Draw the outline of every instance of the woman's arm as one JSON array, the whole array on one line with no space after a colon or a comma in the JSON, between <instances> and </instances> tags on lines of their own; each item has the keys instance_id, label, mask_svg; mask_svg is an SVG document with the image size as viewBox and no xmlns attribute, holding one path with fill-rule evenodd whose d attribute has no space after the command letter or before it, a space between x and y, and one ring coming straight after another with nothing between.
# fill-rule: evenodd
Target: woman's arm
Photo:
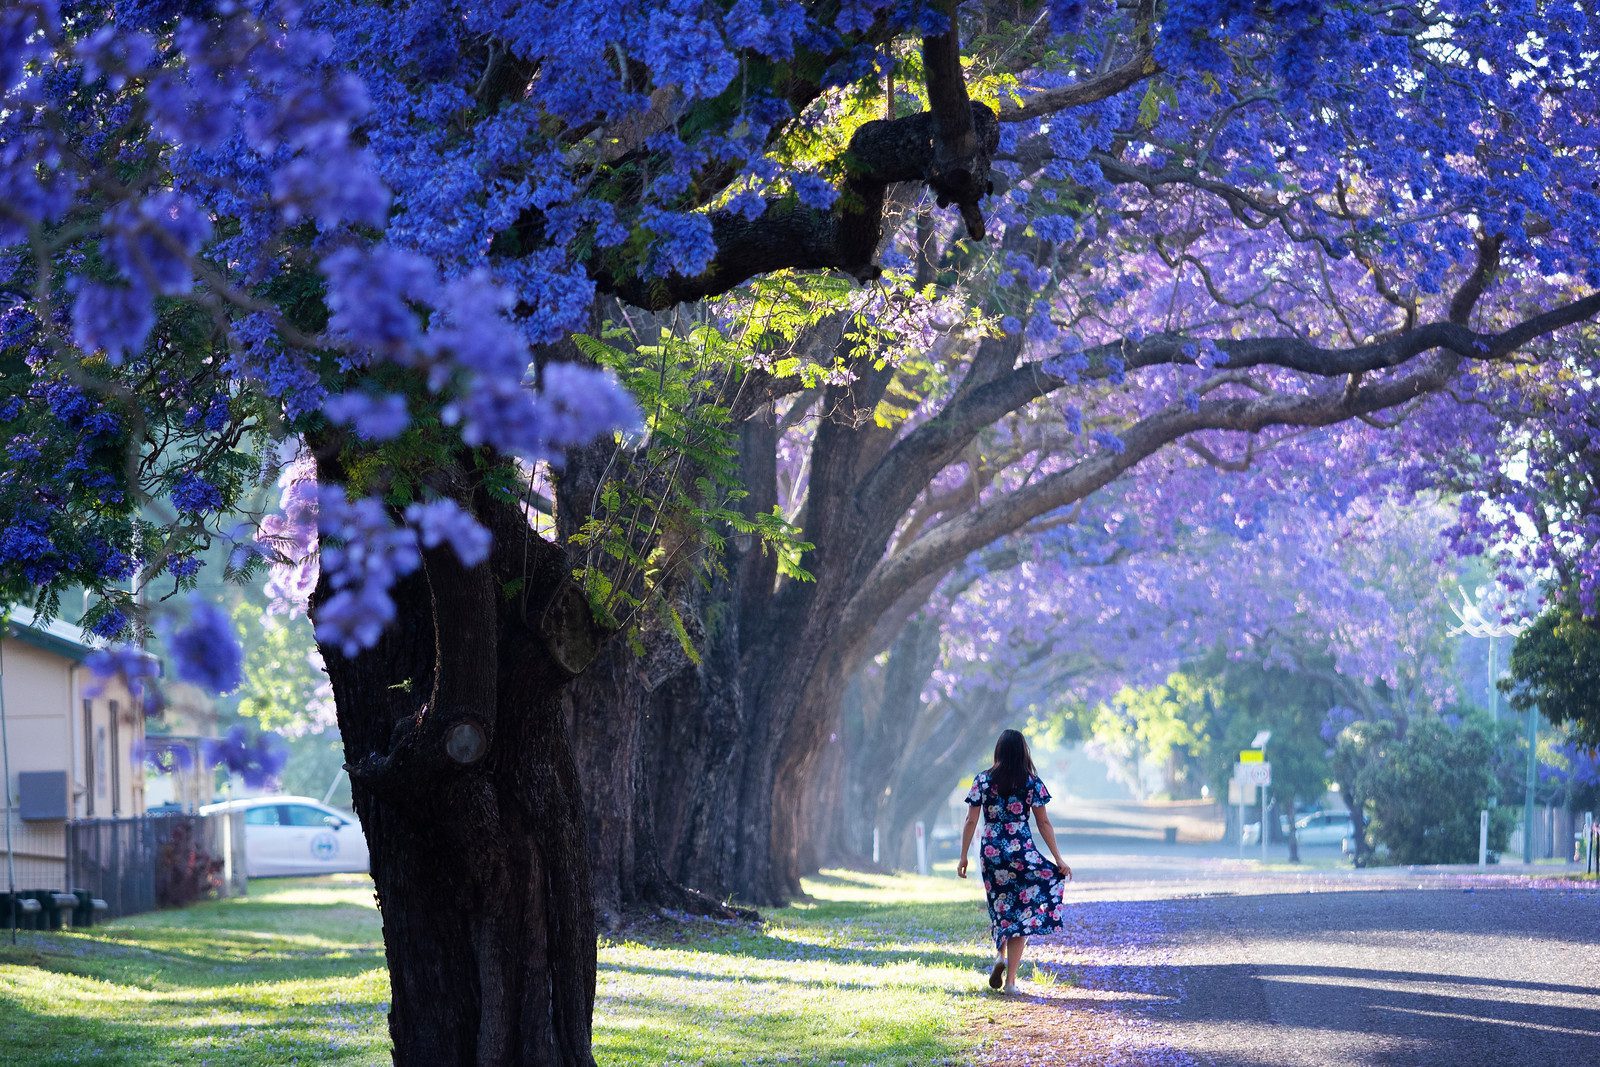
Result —
<instances>
[{"instance_id":1,"label":"woman's arm","mask_svg":"<svg viewBox=\"0 0 1600 1067\"><path fill-rule=\"evenodd\" d=\"M1054 864L1060 869L1069 881L1072 877L1071 868L1065 863L1061 856L1054 829L1045 807L1041 805L1037 805L1031 808L1041 836L1051 851Z\"/></svg>"},{"instance_id":2,"label":"woman's arm","mask_svg":"<svg viewBox=\"0 0 1600 1067\"><path fill-rule=\"evenodd\" d=\"M961 853L957 868L958 877L966 878L968 866L968 852L971 845L980 816L980 807L976 805L969 805L969 812L963 827L961 846Z\"/></svg>"}]
</instances>

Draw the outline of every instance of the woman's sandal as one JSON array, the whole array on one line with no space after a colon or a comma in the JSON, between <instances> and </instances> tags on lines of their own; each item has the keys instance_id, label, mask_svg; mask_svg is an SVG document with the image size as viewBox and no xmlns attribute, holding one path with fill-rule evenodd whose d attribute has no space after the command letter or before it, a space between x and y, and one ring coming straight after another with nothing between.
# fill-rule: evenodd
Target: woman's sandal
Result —
<instances>
[{"instance_id":1,"label":"woman's sandal","mask_svg":"<svg viewBox=\"0 0 1600 1067\"><path fill-rule=\"evenodd\" d=\"M1002 986L1002 976L1007 965L1003 959L995 963L991 970L989 977L989 985L991 989L999 990Z\"/></svg>"}]
</instances>

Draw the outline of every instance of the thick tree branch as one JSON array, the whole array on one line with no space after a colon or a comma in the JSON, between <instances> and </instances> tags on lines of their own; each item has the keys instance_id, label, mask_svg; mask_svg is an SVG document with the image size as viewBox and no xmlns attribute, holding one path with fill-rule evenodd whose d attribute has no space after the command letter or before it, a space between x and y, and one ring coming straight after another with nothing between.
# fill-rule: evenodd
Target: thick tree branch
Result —
<instances>
[{"instance_id":1,"label":"thick tree branch","mask_svg":"<svg viewBox=\"0 0 1600 1067\"><path fill-rule=\"evenodd\" d=\"M1354 416L1393 407L1444 385L1463 361L1457 356L1441 356L1409 374L1361 388L1352 396L1339 389L1324 389L1314 393L1242 398L1232 397L1203 401L1197 412L1179 404L1143 419L1122 435L1122 451L1102 450L1033 484L951 519L897 554L882 560L846 607L837 632L847 635L868 630L877 616L928 572L948 568L972 551L1053 510L1082 499L1116 479L1165 446L1201 430L1256 432L1274 425L1325 426Z\"/></svg>"},{"instance_id":2,"label":"thick tree branch","mask_svg":"<svg viewBox=\"0 0 1600 1067\"><path fill-rule=\"evenodd\" d=\"M1095 103L1116 95L1159 72L1160 68L1148 50L1141 50L1126 61L1088 80L1067 86L1033 92L1019 103L1008 99L1001 102L999 117L1001 122L1018 122L1043 117L1060 111Z\"/></svg>"},{"instance_id":3,"label":"thick tree branch","mask_svg":"<svg viewBox=\"0 0 1600 1067\"><path fill-rule=\"evenodd\" d=\"M1301 393L1201 399L1196 411L1180 404L1142 419L1122 436L1123 451L1100 451L1063 470L942 523L899 553L879 560L849 604L838 631L844 634L862 632L907 589L933 571L943 571L970 552L1052 510L1083 499L1168 444L1207 429L1254 433L1273 425L1316 427L1390 410L1447 386L1466 359L1502 360L1539 337L1600 314L1600 292L1530 318L1500 333L1478 333L1456 323L1434 323L1375 344L1325 350L1296 338L1258 339L1231 343L1229 367L1276 366L1331 378L1387 370L1433 352L1423 365L1401 375ZM913 432L862 481L857 500L877 499L871 493L914 498L925 482L906 488L927 463L936 474L955 454L942 455L971 420L993 421L992 406L1030 399L1054 387L1052 377L1031 365L974 393L967 411L950 410ZM1164 336L1106 346L1100 355L1123 354L1128 367L1193 362L1180 338Z\"/></svg>"},{"instance_id":4,"label":"thick tree branch","mask_svg":"<svg viewBox=\"0 0 1600 1067\"><path fill-rule=\"evenodd\" d=\"M981 103L969 104L975 151L960 158L942 146L939 118L932 112L865 123L854 133L845 157L846 179L842 195L831 210L811 209L790 200L769 200L765 213L753 220L729 209L709 212L716 254L709 268L693 278L674 273L649 279L635 273L613 274L601 265L592 270L598 288L636 306L654 311L724 293L749 279L781 269L835 269L861 280L875 279L881 270L872 262L881 238L887 189L896 182L924 183L941 202L975 206L986 187L992 156L998 144L998 124L991 109Z\"/></svg>"},{"instance_id":5,"label":"thick tree branch","mask_svg":"<svg viewBox=\"0 0 1600 1067\"><path fill-rule=\"evenodd\" d=\"M1296 337L1248 338L1225 343L1228 373L1269 366L1324 377L1345 377L1392 369L1430 351L1445 351L1462 358L1501 359L1541 336L1600 314L1600 292L1532 317L1501 333L1481 333L1455 322L1434 322L1372 343L1328 349ZM936 474L954 460L966 443L986 426L1059 388L1064 380L1032 361L957 398L946 410L906 435L862 481L857 491L857 500L889 501L900 515ZM1196 339L1162 332L1137 341L1121 340L1086 350L1088 365L1078 376L1083 382L1106 378L1119 363L1126 372L1159 365L1197 365Z\"/></svg>"},{"instance_id":6,"label":"thick tree branch","mask_svg":"<svg viewBox=\"0 0 1600 1067\"><path fill-rule=\"evenodd\" d=\"M1502 235L1492 235L1479 240L1477 259L1473 270L1454 295L1449 308L1449 322L1465 325L1469 321L1473 308L1498 269L1503 239Z\"/></svg>"},{"instance_id":7,"label":"thick tree branch","mask_svg":"<svg viewBox=\"0 0 1600 1067\"><path fill-rule=\"evenodd\" d=\"M989 186L988 160L997 144L982 152L962 69L958 21L955 0L944 0L942 6L949 25L945 33L923 39L923 55L926 87L937 130L934 171L928 183L937 193L940 208L954 202L961 212L969 237L978 241L985 237L985 222L977 205ZM982 159L982 170L974 169L974 162Z\"/></svg>"}]
</instances>

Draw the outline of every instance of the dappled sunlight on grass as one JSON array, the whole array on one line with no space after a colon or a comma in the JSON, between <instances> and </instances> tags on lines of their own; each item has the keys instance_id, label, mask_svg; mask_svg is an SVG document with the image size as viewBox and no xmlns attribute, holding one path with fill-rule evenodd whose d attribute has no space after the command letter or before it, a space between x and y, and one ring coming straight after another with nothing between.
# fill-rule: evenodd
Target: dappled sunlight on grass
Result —
<instances>
[{"instance_id":1,"label":"dappled sunlight on grass","mask_svg":"<svg viewBox=\"0 0 1600 1067\"><path fill-rule=\"evenodd\" d=\"M28 1064L84 1063L124 1065L211 1063L252 1064L388 1062L386 1015L388 988L377 915L366 878L271 880L253 883L251 897L138 916L88 930L22 934L16 947L0 941L0 1026L14 1046L29 1049Z\"/></svg>"},{"instance_id":2,"label":"dappled sunlight on grass","mask_svg":"<svg viewBox=\"0 0 1600 1067\"><path fill-rule=\"evenodd\" d=\"M927 1067L968 1063L972 1041L964 1035L987 956L985 915L977 883L837 871L806 881L806 899L767 913L764 925L659 924L602 944L595 1035L597 1060L605 1065L703 1065L786 1064ZM0 940L0 1026L10 1047L27 1049L26 1064L91 1064L131 1067L160 1064L375 1064L389 1062L386 1022L388 983L370 880L360 876L253 881L250 897L143 915L83 931L22 934L15 948Z\"/></svg>"},{"instance_id":3,"label":"dappled sunlight on grass","mask_svg":"<svg viewBox=\"0 0 1600 1067\"><path fill-rule=\"evenodd\" d=\"M768 913L764 930L699 924L689 938L681 930L603 945L596 1022L596 1056L603 1063L724 1065L777 1063L911 1065L965 1063L970 1042L960 1034L987 955L985 915L969 883L835 871L805 882L808 899Z\"/></svg>"}]
</instances>

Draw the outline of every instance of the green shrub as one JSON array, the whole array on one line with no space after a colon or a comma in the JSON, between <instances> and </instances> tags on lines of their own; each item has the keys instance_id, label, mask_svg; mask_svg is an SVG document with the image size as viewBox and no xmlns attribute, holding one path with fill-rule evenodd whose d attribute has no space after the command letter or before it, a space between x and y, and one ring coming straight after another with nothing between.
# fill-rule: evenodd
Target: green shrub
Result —
<instances>
[{"instance_id":1,"label":"green shrub","mask_svg":"<svg viewBox=\"0 0 1600 1067\"><path fill-rule=\"evenodd\" d=\"M1403 736L1389 737L1361 772L1361 793L1369 806L1371 835L1389 862L1401 864L1432 864L1476 862L1479 836L1479 813L1500 790L1495 773L1514 726L1493 723L1476 716L1465 720L1431 716L1410 721ZM1488 848L1504 851L1515 817L1509 809L1492 808Z\"/></svg>"}]
</instances>

